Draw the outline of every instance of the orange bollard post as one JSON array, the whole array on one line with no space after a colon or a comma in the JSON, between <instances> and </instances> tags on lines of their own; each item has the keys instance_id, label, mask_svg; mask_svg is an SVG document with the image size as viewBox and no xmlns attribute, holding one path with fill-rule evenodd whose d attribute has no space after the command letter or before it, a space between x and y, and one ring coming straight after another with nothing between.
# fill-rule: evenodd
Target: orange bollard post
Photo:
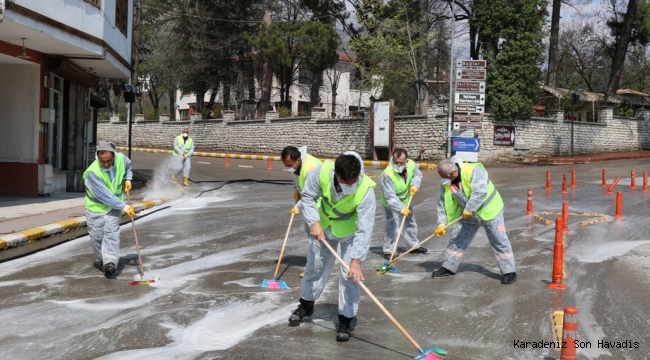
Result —
<instances>
[{"instance_id":1,"label":"orange bollard post","mask_svg":"<svg viewBox=\"0 0 650 360\"><path fill-rule=\"evenodd\" d=\"M555 289L559 289L563 290L568 287L562 283L563 273L563 257L564 253L563 242L563 223L562 218L556 218L555 239L553 255L554 255L553 259L552 282L548 284L548 288Z\"/></svg>"},{"instance_id":2,"label":"orange bollard post","mask_svg":"<svg viewBox=\"0 0 650 360\"><path fill-rule=\"evenodd\" d=\"M567 192L566 188L567 178L567 174L563 174L563 180L561 193L564 194L568 193Z\"/></svg>"},{"instance_id":3,"label":"orange bollard post","mask_svg":"<svg viewBox=\"0 0 650 360\"><path fill-rule=\"evenodd\" d=\"M578 332L577 319L578 309L574 307L565 307L564 312L563 329L562 340L562 344L567 346L562 346L560 358L562 360L576 360L576 344Z\"/></svg>"},{"instance_id":4,"label":"orange bollard post","mask_svg":"<svg viewBox=\"0 0 650 360\"><path fill-rule=\"evenodd\" d=\"M607 193L610 194L611 194L614 188L620 179L619 177L616 177L613 182L607 190Z\"/></svg>"},{"instance_id":5,"label":"orange bollard post","mask_svg":"<svg viewBox=\"0 0 650 360\"><path fill-rule=\"evenodd\" d=\"M572 188L576 188L577 187L576 180L576 174L575 169L571 169L571 183L570 187Z\"/></svg>"},{"instance_id":6,"label":"orange bollard post","mask_svg":"<svg viewBox=\"0 0 650 360\"><path fill-rule=\"evenodd\" d=\"M551 175L550 171L547 171L546 174L546 185L545 189L548 190L552 190L551 181Z\"/></svg>"},{"instance_id":7,"label":"orange bollard post","mask_svg":"<svg viewBox=\"0 0 650 360\"><path fill-rule=\"evenodd\" d=\"M532 188L528 188L527 201L527 209L525 213L526 214L533 214L533 193Z\"/></svg>"},{"instance_id":8,"label":"orange bollard post","mask_svg":"<svg viewBox=\"0 0 650 360\"><path fill-rule=\"evenodd\" d=\"M563 232L568 232L570 231L568 225L569 203L566 200L564 203L563 201L562 212L563 228Z\"/></svg>"},{"instance_id":9,"label":"orange bollard post","mask_svg":"<svg viewBox=\"0 0 650 360\"><path fill-rule=\"evenodd\" d=\"M644 172L643 175L643 181L642 192L648 192L648 172Z\"/></svg>"},{"instance_id":10,"label":"orange bollard post","mask_svg":"<svg viewBox=\"0 0 650 360\"><path fill-rule=\"evenodd\" d=\"M271 170L272 170L271 159L270 157L266 158L268 159L268 168L266 169Z\"/></svg>"},{"instance_id":11,"label":"orange bollard post","mask_svg":"<svg viewBox=\"0 0 650 360\"><path fill-rule=\"evenodd\" d=\"M635 170L631 170L631 180L630 189L636 189L636 183Z\"/></svg>"},{"instance_id":12,"label":"orange bollard post","mask_svg":"<svg viewBox=\"0 0 650 360\"><path fill-rule=\"evenodd\" d=\"M602 180L601 187L603 187L607 186L606 179L606 170L604 167L602 170Z\"/></svg>"},{"instance_id":13,"label":"orange bollard post","mask_svg":"<svg viewBox=\"0 0 650 360\"><path fill-rule=\"evenodd\" d=\"M614 218L621 218L623 217L622 212L622 192L618 191L617 193L616 202L616 208Z\"/></svg>"},{"instance_id":14,"label":"orange bollard post","mask_svg":"<svg viewBox=\"0 0 650 360\"><path fill-rule=\"evenodd\" d=\"M227 153L225 156L225 166L228 167L229 165L229 156Z\"/></svg>"}]
</instances>

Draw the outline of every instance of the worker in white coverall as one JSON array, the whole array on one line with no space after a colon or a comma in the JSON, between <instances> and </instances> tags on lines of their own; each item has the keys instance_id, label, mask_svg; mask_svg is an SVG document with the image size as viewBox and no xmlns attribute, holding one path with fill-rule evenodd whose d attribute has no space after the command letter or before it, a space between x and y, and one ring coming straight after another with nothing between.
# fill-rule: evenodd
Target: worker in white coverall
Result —
<instances>
[{"instance_id":1,"label":"worker in white coverall","mask_svg":"<svg viewBox=\"0 0 650 360\"><path fill-rule=\"evenodd\" d=\"M96 159L83 174L84 183L86 188L85 204L86 208L85 212L88 231L96 261L93 265L108 276L114 273L120 257L120 248L119 227L122 213L131 216L136 215L133 207L124 203L124 192L130 192L132 175L130 159L121 153L117 153L113 143L99 141L96 150Z\"/></svg>"},{"instance_id":2,"label":"worker in white coverall","mask_svg":"<svg viewBox=\"0 0 650 360\"><path fill-rule=\"evenodd\" d=\"M289 326L299 326L303 319L312 315L314 310L314 302L320 297L335 263L335 258L321 242L326 241L335 249L340 248L341 259L349 266L349 273L342 265L339 272L339 289L337 341L348 341L351 335L351 322L357 313L361 287L358 283L364 279L361 269L361 262L365 260L370 244L374 221L376 205L374 190L376 183L364 175L364 168L362 159L356 152L348 151L334 161L328 160L307 175L305 185L301 193L302 199L303 216L310 229L309 247L307 253L307 263L301 285L301 293L300 304L289 318Z\"/></svg>"},{"instance_id":3,"label":"worker in white coverall","mask_svg":"<svg viewBox=\"0 0 650 360\"><path fill-rule=\"evenodd\" d=\"M182 155L182 162L183 182L184 186L190 186L188 181L191 167L191 162L190 158L193 153L194 149L194 145L193 140L189 135L189 129L185 127L182 131L181 135L176 137L173 146L173 151L172 155L175 156ZM172 173L172 179L174 179L174 173Z\"/></svg>"},{"instance_id":4,"label":"worker in white coverall","mask_svg":"<svg viewBox=\"0 0 650 360\"><path fill-rule=\"evenodd\" d=\"M281 153L281 158L287 172L291 174L295 190L293 196L295 202L290 212L295 216L299 214L302 202L301 201L301 191L304 187L307 175L309 173L322 163L322 161L315 157L307 153L307 147L305 146L298 148L291 146L286 146ZM309 227L305 224L305 229L308 236L309 236L310 231ZM304 276L304 272L302 272L300 276Z\"/></svg>"},{"instance_id":5,"label":"worker in white coverall","mask_svg":"<svg viewBox=\"0 0 650 360\"><path fill-rule=\"evenodd\" d=\"M481 163L473 164L465 163L455 156L450 159L441 160L438 164L438 172L442 179L437 209L439 225L435 232L439 237L446 233L446 224L461 216L460 225L455 227L446 250L445 259L442 267L432 273L433 278L455 275L459 266L461 259L481 226L484 228L502 274L501 282L506 285L515 282L517 278L514 257L511 245L507 235L504 222L503 211L504 204L500 195L493 184L489 179L487 172Z\"/></svg>"},{"instance_id":6,"label":"worker in white coverall","mask_svg":"<svg viewBox=\"0 0 650 360\"><path fill-rule=\"evenodd\" d=\"M415 162L407 158L408 154L406 150L398 148L394 150L389 164L383 172L381 178L381 200L384 211L385 230L384 237L383 253L386 260L390 260L395 241L398 235L401 217L406 216L402 237L409 245L409 249L418 244L417 233L418 230L414 215L412 211L412 206L406 207L411 197L417 192L420 187L422 178L422 174ZM427 252L427 248L419 247L411 253L416 253L423 254Z\"/></svg>"}]
</instances>

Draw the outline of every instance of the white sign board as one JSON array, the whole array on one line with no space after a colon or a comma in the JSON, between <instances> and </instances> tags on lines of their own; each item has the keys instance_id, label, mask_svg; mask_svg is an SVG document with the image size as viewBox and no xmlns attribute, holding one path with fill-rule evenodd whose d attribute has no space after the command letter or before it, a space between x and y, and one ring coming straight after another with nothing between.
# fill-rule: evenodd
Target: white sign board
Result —
<instances>
[{"instance_id":1,"label":"white sign board","mask_svg":"<svg viewBox=\"0 0 650 360\"><path fill-rule=\"evenodd\" d=\"M477 152L456 151L454 154L464 162L478 162L478 152Z\"/></svg>"},{"instance_id":2,"label":"white sign board","mask_svg":"<svg viewBox=\"0 0 650 360\"><path fill-rule=\"evenodd\" d=\"M390 101L382 101L373 103L374 123L374 147L390 147Z\"/></svg>"}]
</instances>

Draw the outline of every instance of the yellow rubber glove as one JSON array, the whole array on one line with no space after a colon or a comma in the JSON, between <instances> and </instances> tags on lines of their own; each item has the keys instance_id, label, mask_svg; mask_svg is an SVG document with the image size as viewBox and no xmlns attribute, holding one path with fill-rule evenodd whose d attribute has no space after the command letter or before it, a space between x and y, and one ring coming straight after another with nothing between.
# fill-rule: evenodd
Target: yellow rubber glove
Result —
<instances>
[{"instance_id":1,"label":"yellow rubber glove","mask_svg":"<svg viewBox=\"0 0 650 360\"><path fill-rule=\"evenodd\" d=\"M130 180L126 180L124 183L124 191L126 192L130 192L131 188L132 190L132 185Z\"/></svg>"},{"instance_id":2,"label":"yellow rubber glove","mask_svg":"<svg viewBox=\"0 0 650 360\"><path fill-rule=\"evenodd\" d=\"M401 214L403 214L405 216L409 216L411 212L410 209L405 207L401 212Z\"/></svg>"},{"instance_id":3,"label":"yellow rubber glove","mask_svg":"<svg viewBox=\"0 0 650 360\"><path fill-rule=\"evenodd\" d=\"M182 154L184 159L186 159L187 155L184 153Z\"/></svg>"},{"instance_id":4,"label":"yellow rubber glove","mask_svg":"<svg viewBox=\"0 0 650 360\"><path fill-rule=\"evenodd\" d=\"M469 210L465 209L462 214L463 218L468 218L472 216L473 214L473 212Z\"/></svg>"},{"instance_id":5,"label":"yellow rubber glove","mask_svg":"<svg viewBox=\"0 0 650 360\"><path fill-rule=\"evenodd\" d=\"M301 200L301 195L299 191L300 190L295 190L294 195L293 193L293 197L295 201L296 202L297 202Z\"/></svg>"},{"instance_id":6,"label":"yellow rubber glove","mask_svg":"<svg viewBox=\"0 0 650 360\"><path fill-rule=\"evenodd\" d=\"M294 215L298 215L300 211L299 210L298 206L297 205L292 207L290 212Z\"/></svg>"},{"instance_id":7,"label":"yellow rubber glove","mask_svg":"<svg viewBox=\"0 0 650 360\"><path fill-rule=\"evenodd\" d=\"M418 190L418 188L417 187L412 185L409 190L410 190L410 195L412 196L416 194Z\"/></svg>"},{"instance_id":8,"label":"yellow rubber glove","mask_svg":"<svg viewBox=\"0 0 650 360\"><path fill-rule=\"evenodd\" d=\"M438 237L445 235L446 231L446 226L445 224L441 224L436 228L435 233Z\"/></svg>"},{"instance_id":9,"label":"yellow rubber glove","mask_svg":"<svg viewBox=\"0 0 650 360\"><path fill-rule=\"evenodd\" d=\"M125 205L123 209L124 214L128 216L135 216L136 214L135 210L133 206Z\"/></svg>"}]
</instances>

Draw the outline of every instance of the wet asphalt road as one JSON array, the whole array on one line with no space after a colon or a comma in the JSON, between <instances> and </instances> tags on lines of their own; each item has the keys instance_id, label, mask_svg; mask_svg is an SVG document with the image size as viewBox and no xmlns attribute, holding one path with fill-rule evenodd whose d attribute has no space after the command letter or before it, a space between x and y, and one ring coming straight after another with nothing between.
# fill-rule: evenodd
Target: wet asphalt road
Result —
<instances>
[{"instance_id":1,"label":"wet asphalt road","mask_svg":"<svg viewBox=\"0 0 650 360\"><path fill-rule=\"evenodd\" d=\"M409 359L418 353L366 294L362 294L354 336L348 343L335 342L338 290L335 270L317 305L312 321L297 327L287 327L287 319L299 300L300 274L305 263L306 238L301 217L294 221L280 271L290 290L275 291L258 288L259 282L272 276L288 223L293 191L291 186L251 183L231 184L196 196L223 183L195 183L170 207L135 222L146 272L161 276L153 286L128 286L128 282L137 275L136 254L131 225L122 226L120 264L116 278L107 280L92 265L93 257L87 236L33 255L0 264L0 322L3 326L2 357L9 359L219 359ZM515 342L553 341L551 310L568 306L578 307L579 341L592 347L579 350L578 359L646 359L650 346L650 304L646 299L649 289L650 257L649 195L640 191L642 171L650 171L645 160L630 160L572 166L488 166L489 175L504 199L506 225L516 258L518 281L512 285L500 285L500 274L483 230L479 231L455 277L433 280L430 273L440 266L449 235L428 242L429 254L407 256L396 264L402 273L377 275L374 270L384 262L380 252L383 239L382 209L378 206L370 254L362 266L368 287L422 347L435 345L449 351L448 359L560 359L557 349L516 348ZM623 218L587 226L576 225L585 219L571 215L566 260L568 290L554 291L547 288L551 275L554 228L525 215L527 187L534 188L534 212L561 211L562 200L570 201L570 211L614 214L615 194L608 195L600 185L602 167L607 168L608 184L615 175L622 178L617 187L624 195ZM192 181L235 179L288 180L278 161L270 172L265 161L232 160L226 170L222 159L193 158ZM413 200L421 240L433 233L439 177L434 170L424 170L423 187ZM143 173L152 173L168 156L153 154L133 153L134 168ZM560 194L562 175L572 168L576 168L578 187ZM160 175L150 185L150 198L172 192L163 184L169 175ZM639 349L598 348L598 341L638 342ZM544 190L546 170L552 170L553 191ZM637 171L637 190L629 190L630 169ZM366 173L379 176L381 168L367 168Z\"/></svg>"}]
</instances>

